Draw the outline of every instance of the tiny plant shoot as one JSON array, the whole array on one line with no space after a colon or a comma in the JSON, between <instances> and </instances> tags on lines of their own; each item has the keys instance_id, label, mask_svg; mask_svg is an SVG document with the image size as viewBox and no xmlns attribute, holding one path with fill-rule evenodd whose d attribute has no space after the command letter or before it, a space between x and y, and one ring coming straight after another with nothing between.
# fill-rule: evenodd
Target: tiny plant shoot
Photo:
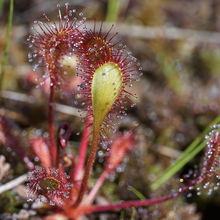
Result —
<instances>
[{"instance_id":1,"label":"tiny plant shoot","mask_svg":"<svg viewBox=\"0 0 220 220\"><path fill-rule=\"evenodd\" d=\"M93 203L100 188L109 174L114 172L123 160L127 152L139 144L135 139L135 131L121 133L116 131L116 123L125 113L126 105L131 104L130 97L136 95L131 93L129 89L134 81L139 79L141 69L135 58L125 48L122 44L115 41L116 34L112 34L112 26L107 33L103 33L101 24L98 30L95 23L93 29L88 29L82 14L77 15L75 10L70 10L68 4L65 4L65 16L62 16L60 7L58 4L58 23L52 21L44 14L45 22L36 21L33 33L28 40L33 52L28 54L30 61L36 60L33 68L40 67L43 73L43 78L50 80L50 90L48 106L49 138L37 137L29 141L34 154L39 157L40 167L33 165L28 180L29 193L34 195L42 201L51 205L54 210L70 219L79 219L83 215L95 212L101 212L133 207L137 207L158 204L174 198L193 189L198 185L205 186L211 180L215 183L219 178L219 162L220 150L219 127L217 124L210 135L207 145L207 150L201 170L196 176L181 179L181 186L176 192L161 198L146 200L129 201L106 205L94 205ZM53 105L56 93L58 88L62 89L62 85L68 79L68 75L74 74L75 63L77 64L76 71L77 76L81 77L81 83L78 87L78 93L81 98L80 103L87 111L85 127L78 155L71 155L65 152L71 132L71 124L65 123L59 126L55 136L54 119L54 109ZM96 155L99 148L106 136L109 141L110 151L103 172L91 190L88 186L88 182L96 159ZM117 134L109 135L110 131ZM91 133L91 143L88 139ZM219 187L216 183L213 188Z\"/></svg>"}]
</instances>

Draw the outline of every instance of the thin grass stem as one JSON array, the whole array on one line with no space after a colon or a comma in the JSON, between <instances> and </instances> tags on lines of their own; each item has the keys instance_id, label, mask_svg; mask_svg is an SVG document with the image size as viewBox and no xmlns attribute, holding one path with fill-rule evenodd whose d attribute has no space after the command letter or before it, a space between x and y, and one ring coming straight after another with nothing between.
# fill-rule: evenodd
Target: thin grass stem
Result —
<instances>
[{"instance_id":1,"label":"thin grass stem","mask_svg":"<svg viewBox=\"0 0 220 220\"><path fill-rule=\"evenodd\" d=\"M13 15L14 5L14 1L12 0L10 0L10 5L9 12L8 23L6 37L5 49L4 50L1 64L1 68L0 81L0 92L2 92L3 81L4 79L6 68L6 66L8 58L8 54L10 38L12 26ZM3 1L0 3L2 4L1 7L4 6L3 5ZM2 8L1 9L0 7L0 11L2 9Z\"/></svg>"},{"instance_id":2,"label":"thin grass stem","mask_svg":"<svg viewBox=\"0 0 220 220\"><path fill-rule=\"evenodd\" d=\"M4 2L4 0L0 0L0 16L2 14L2 10Z\"/></svg>"}]
</instances>

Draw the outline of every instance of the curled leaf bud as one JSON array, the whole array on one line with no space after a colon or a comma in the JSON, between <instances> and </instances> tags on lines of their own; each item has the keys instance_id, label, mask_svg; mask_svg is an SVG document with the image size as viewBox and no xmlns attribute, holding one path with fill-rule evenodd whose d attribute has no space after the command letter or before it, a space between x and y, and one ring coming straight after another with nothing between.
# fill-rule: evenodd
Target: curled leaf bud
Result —
<instances>
[{"instance_id":1,"label":"curled leaf bud","mask_svg":"<svg viewBox=\"0 0 220 220\"><path fill-rule=\"evenodd\" d=\"M64 149L66 148L68 140L71 134L71 129L72 131L71 125L68 123L64 123L58 128L57 135L57 139L58 145Z\"/></svg>"}]
</instances>

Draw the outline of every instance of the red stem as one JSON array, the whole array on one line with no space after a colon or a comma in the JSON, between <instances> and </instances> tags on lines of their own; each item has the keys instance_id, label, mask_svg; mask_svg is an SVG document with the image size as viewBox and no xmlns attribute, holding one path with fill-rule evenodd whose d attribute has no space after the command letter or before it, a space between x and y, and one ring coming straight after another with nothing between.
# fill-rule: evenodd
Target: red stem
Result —
<instances>
[{"instance_id":1,"label":"red stem","mask_svg":"<svg viewBox=\"0 0 220 220\"><path fill-rule=\"evenodd\" d=\"M52 158L52 162L55 166L56 165L57 157L57 150L54 137L54 97L55 89L55 85L53 82L52 85L50 87L49 105L48 117L49 119L49 138L51 153Z\"/></svg>"},{"instance_id":2,"label":"red stem","mask_svg":"<svg viewBox=\"0 0 220 220\"><path fill-rule=\"evenodd\" d=\"M113 204L100 206L99 205L95 206L86 206L79 208L79 211L77 212L85 214L96 212L101 212L113 210L118 209L134 207L139 207L152 205L161 203L175 198L189 191L190 187L194 187L195 185L200 184L204 181L204 178L199 176L194 180L193 180L188 184L187 185L180 188L178 192L171 195L155 199L145 200L137 200Z\"/></svg>"},{"instance_id":3,"label":"red stem","mask_svg":"<svg viewBox=\"0 0 220 220\"><path fill-rule=\"evenodd\" d=\"M81 214L87 214L97 212L113 211L112 210L128 208L135 207L140 207L152 205L159 204L164 202L175 198L189 191L190 186L194 186L197 184L202 182L202 180L198 177L187 185L182 187L178 192L171 195L155 199L143 200L136 200L119 203L107 205L102 205L90 206L86 205L82 206L77 209L73 208L75 209L68 210L68 215L75 218L79 216Z\"/></svg>"},{"instance_id":4,"label":"red stem","mask_svg":"<svg viewBox=\"0 0 220 220\"><path fill-rule=\"evenodd\" d=\"M84 130L81 143L80 148L78 159L78 161L75 169L74 180L76 182L81 180L83 175L84 166L85 166L86 155L88 147L88 139L90 131L91 121L91 119L87 118L86 125L86 126Z\"/></svg>"},{"instance_id":5,"label":"red stem","mask_svg":"<svg viewBox=\"0 0 220 220\"><path fill-rule=\"evenodd\" d=\"M175 198L183 194L189 190L189 187L191 184L190 185L186 187L183 187L181 191L178 192L171 195L159 198L146 200L136 200L119 203L107 205L106 205L86 206L86 205L79 208L77 214L79 215L80 213L85 214L93 213L96 212L100 212L111 211L117 209L121 209L135 207L140 207L152 205L159 204L164 202Z\"/></svg>"},{"instance_id":6,"label":"red stem","mask_svg":"<svg viewBox=\"0 0 220 220\"><path fill-rule=\"evenodd\" d=\"M164 202L168 200L170 200L176 197L177 196L171 195L169 196L156 199L148 200L143 200L131 201L119 203L114 204L106 205L88 206L81 207L79 210L80 213L87 214L97 212L101 212L113 210L118 209L128 208L133 207L139 207L152 205L157 204Z\"/></svg>"}]
</instances>

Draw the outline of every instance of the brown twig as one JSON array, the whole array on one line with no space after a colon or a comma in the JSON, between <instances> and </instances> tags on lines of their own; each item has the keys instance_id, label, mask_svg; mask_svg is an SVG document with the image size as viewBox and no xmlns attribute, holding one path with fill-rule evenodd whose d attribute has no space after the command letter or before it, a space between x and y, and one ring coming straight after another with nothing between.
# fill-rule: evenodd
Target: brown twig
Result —
<instances>
[{"instance_id":1,"label":"brown twig","mask_svg":"<svg viewBox=\"0 0 220 220\"><path fill-rule=\"evenodd\" d=\"M41 104L39 103L38 103L35 97L21 93L13 91L4 90L2 93L2 97L5 99L14 100L12 101L22 102L30 104ZM66 114L78 117L82 117L82 118L86 116L86 112L80 109L73 107L57 103L54 103L54 107L55 111L65 114Z\"/></svg>"},{"instance_id":2,"label":"brown twig","mask_svg":"<svg viewBox=\"0 0 220 220\"><path fill-rule=\"evenodd\" d=\"M117 23L114 28L114 32L116 32L120 30L120 35L144 39L158 39L163 38L171 40L184 40L195 45L199 44L200 43L207 43L220 44L220 33L218 32L213 32L201 30L196 30L180 28L175 27L161 26L150 27L148 26L134 25L119 23ZM102 29L103 33L109 31L109 26L112 24L105 22L96 22L97 27L103 25ZM89 28L93 28L94 26L94 21L90 21L92 22L86 22L87 27ZM40 32L42 31L36 26L35 29ZM96 31L99 31L98 27Z\"/></svg>"}]
</instances>

